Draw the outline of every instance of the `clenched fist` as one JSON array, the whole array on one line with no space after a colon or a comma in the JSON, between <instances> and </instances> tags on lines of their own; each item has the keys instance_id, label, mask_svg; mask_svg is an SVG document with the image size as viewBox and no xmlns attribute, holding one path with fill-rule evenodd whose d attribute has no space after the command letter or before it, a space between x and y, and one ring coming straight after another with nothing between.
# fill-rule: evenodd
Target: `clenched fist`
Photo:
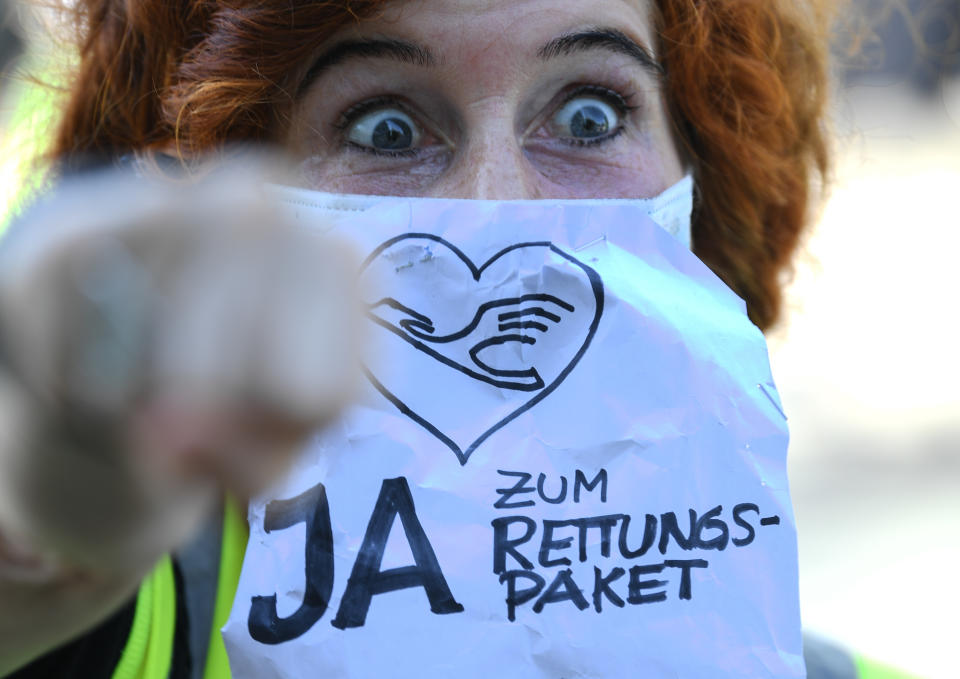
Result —
<instances>
[{"instance_id":1,"label":"clenched fist","mask_svg":"<svg viewBox=\"0 0 960 679\"><path fill-rule=\"evenodd\" d=\"M261 169L220 169L199 183L157 182L115 172L67 183L6 235L0 250L0 538L12 569L19 554L38 573L49 567L92 573L141 573L188 535L219 488L247 495L271 481L307 435L339 413L356 379L358 314L351 285L354 275L348 251L315 231L285 223L263 195Z\"/></svg>"}]
</instances>

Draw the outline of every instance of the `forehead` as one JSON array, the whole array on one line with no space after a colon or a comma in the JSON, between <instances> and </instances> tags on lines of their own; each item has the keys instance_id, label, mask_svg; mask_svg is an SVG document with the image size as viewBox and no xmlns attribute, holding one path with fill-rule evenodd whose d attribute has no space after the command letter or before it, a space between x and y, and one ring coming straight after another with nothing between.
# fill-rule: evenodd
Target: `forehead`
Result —
<instances>
[{"instance_id":1,"label":"forehead","mask_svg":"<svg viewBox=\"0 0 960 679\"><path fill-rule=\"evenodd\" d=\"M393 0L375 17L350 25L336 36L383 34L412 40L430 47L443 57L481 58L488 61L500 55L514 57L520 52L535 55L538 49L553 38L572 30L602 26L617 29L652 50L655 44L649 0Z\"/></svg>"}]
</instances>

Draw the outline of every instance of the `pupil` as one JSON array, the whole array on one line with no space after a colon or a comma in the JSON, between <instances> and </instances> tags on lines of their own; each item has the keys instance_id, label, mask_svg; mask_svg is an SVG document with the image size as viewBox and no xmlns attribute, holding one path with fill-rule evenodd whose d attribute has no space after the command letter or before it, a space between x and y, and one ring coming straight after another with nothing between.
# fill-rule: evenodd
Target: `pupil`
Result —
<instances>
[{"instance_id":1,"label":"pupil","mask_svg":"<svg viewBox=\"0 0 960 679\"><path fill-rule=\"evenodd\" d=\"M609 129L609 122L603 110L596 106L591 105L587 105L578 110L571 120L571 131L574 137L589 138L601 136L607 133Z\"/></svg>"},{"instance_id":2,"label":"pupil","mask_svg":"<svg viewBox=\"0 0 960 679\"><path fill-rule=\"evenodd\" d=\"M408 148L412 144L413 134L409 126L402 120L395 118L388 118L377 124L373 132L372 141L375 148L387 150L399 150Z\"/></svg>"}]
</instances>

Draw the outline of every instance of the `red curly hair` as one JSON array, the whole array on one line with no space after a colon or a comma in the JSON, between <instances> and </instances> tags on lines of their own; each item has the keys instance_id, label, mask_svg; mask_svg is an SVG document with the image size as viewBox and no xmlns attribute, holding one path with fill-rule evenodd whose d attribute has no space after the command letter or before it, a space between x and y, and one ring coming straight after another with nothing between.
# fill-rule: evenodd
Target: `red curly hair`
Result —
<instances>
[{"instance_id":1,"label":"red curly hair","mask_svg":"<svg viewBox=\"0 0 960 679\"><path fill-rule=\"evenodd\" d=\"M751 320L767 330L780 316L782 278L809 217L815 182L826 174L829 157L823 122L827 87L826 2L818 0L653 0L661 62L666 72L665 91L679 143L697 179L698 196L693 225L694 252L746 301ZM77 0L74 9L81 56L55 142L54 155L68 165L86 159L108 159L133 152L175 147L187 153L208 151L228 142L272 142L293 105L294 76L314 54L318 40L347 23L377 14L386 0L320 0L299 2L260 0Z\"/></svg>"}]
</instances>

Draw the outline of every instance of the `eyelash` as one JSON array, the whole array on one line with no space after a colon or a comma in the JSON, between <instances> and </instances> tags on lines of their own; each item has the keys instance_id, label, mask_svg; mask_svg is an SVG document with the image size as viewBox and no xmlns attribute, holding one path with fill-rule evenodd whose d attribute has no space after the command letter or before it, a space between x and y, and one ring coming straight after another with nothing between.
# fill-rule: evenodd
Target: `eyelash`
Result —
<instances>
[{"instance_id":1,"label":"eyelash","mask_svg":"<svg viewBox=\"0 0 960 679\"><path fill-rule=\"evenodd\" d=\"M575 148L596 147L614 140L625 131L622 119L640 107L630 103L635 97L634 91L623 94L614 89L600 85L582 84L569 88L556 108L563 106L579 96L591 95L602 99L614 107L621 118L621 123L618 128L606 136L594 139L583 139L563 138L562 142ZM379 96L359 102L342 112L333 126L342 136L359 118L376 109L389 106L398 108L414 118L418 118L399 98L388 96ZM412 158L418 156L419 148L396 151L387 151L357 144L348 140L344 145L353 151L364 152L378 157L395 158Z\"/></svg>"},{"instance_id":2,"label":"eyelash","mask_svg":"<svg viewBox=\"0 0 960 679\"><path fill-rule=\"evenodd\" d=\"M351 106L338 116L337 120L333 125L340 135L344 135L355 122L368 113L380 108L395 107L415 119L419 118L400 99L390 96L379 96L365 100ZM420 149L416 148L396 151L387 151L357 144L348 140L343 144L348 150L366 153L377 157L394 158L412 158L417 156Z\"/></svg>"},{"instance_id":3,"label":"eyelash","mask_svg":"<svg viewBox=\"0 0 960 679\"><path fill-rule=\"evenodd\" d=\"M630 92L623 94L616 90L605 86L589 84L582 85L576 85L569 89L560 105L565 104L578 96L591 95L605 99L616 108L621 115L625 115L640 108L630 103L635 97L635 92Z\"/></svg>"},{"instance_id":4,"label":"eyelash","mask_svg":"<svg viewBox=\"0 0 960 679\"><path fill-rule=\"evenodd\" d=\"M567 92L557 108L561 107L580 96L590 95L605 100L608 104L612 105L621 119L621 124L612 132L605 136L594 139L585 139L563 138L562 142L570 146L578 148L591 147L596 147L612 141L621 135L625 130L622 119L641 107L631 104L635 97L635 93L631 91L623 94L616 90L605 86L584 84L575 86Z\"/></svg>"},{"instance_id":5,"label":"eyelash","mask_svg":"<svg viewBox=\"0 0 960 679\"><path fill-rule=\"evenodd\" d=\"M387 96L382 96L365 100L351 106L342 113L334 124L334 128L341 132L346 131L357 119L370 112L381 107L390 106L398 107L399 105L395 98Z\"/></svg>"},{"instance_id":6,"label":"eyelash","mask_svg":"<svg viewBox=\"0 0 960 679\"><path fill-rule=\"evenodd\" d=\"M361 145L349 141L344 145L352 151L367 153L376 157L393 158L413 158L417 157L419 153L419 149L415 148L410 149L389 151Z\"/></svg>"}]
</instances>

